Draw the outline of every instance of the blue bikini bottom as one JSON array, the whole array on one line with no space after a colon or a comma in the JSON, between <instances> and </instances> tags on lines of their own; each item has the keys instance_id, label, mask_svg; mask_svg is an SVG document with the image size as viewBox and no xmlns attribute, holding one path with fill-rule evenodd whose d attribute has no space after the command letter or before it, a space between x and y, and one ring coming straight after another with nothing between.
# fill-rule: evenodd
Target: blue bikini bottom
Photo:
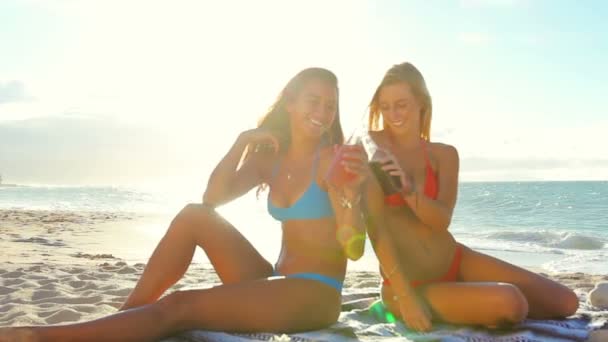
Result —
<instances>
[{"instance_id":1,"label":"blue bikini bottom","mask_svg":"<svg viewBox=\"0 0 608 342\"><path fill-rule=\"evenodd\" d=\"M332 287L338 291L338 293L341 293L343 285L342 282L334 278L316 273L307 272L305 273L297 273L286 275L283 277L287 278L291 278L308 279L317 281L325 284ZM284 275L279 274L275 269L273 272L273 276L282 276Z\"/></svg>"}]
</instances>

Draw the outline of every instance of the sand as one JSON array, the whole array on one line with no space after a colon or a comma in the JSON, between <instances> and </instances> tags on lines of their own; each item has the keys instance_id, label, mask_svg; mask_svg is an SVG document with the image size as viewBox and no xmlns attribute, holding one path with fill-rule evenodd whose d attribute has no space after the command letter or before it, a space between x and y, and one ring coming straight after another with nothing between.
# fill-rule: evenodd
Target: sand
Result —
<instances>
[{"instance_id":1,"label":"sand","mask_svg":"<svg viewBox=\"0 0 608 342\"><path fill-rule=\"evenodd\" d=\"M118 251L123 250L114 244L109 249L105 236L112 232L112 241L128 241L129 247L142 249L141 255L150 255L155 243L151 238L144 242L130 239L132 232L124 228L143 218L137 215L128 213L60 212L25 210L0 210L0 326L43 325L91 320L116 312L134 286L145 266L144 262L135 262L136 258L122 258ZM563 274L544 274L576 290L581 302L581 310L588 314L604 317L608 316L608 311L596 310L585 303L587 294L598 281L608 281L608 275L595 275L580 273ZM220 283L210 264L194 262L184 277L167 292L183 289L211 287ZM345 283L345 293L373 295L377 293L380 280L375 271L349 271ZM123 228L111 230L109 226Z\"/></svg>"}]
</instances>

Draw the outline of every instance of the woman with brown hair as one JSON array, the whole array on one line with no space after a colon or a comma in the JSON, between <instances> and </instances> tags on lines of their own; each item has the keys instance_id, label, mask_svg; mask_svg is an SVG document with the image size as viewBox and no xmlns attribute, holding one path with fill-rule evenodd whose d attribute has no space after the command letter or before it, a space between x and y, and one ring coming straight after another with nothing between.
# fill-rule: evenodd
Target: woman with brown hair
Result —
<instances>
[{"instance_id":1,"label":"woman with brown hair","mask_svg":"<svg viewBox=\"0 0 608 342\"><path fill-rule=\"evenodd\" d=\"M144 341L155 340L187 330L196 329L251 332L292 332L316 329L335 323L340 312L342 283L345 275L347 258L358 259L363 253L363 238L365 232L359 207L360 189L366 175L365 168L358 167L365 158L364 152L350 151L343 166L355 176L342 187L328 187L324 176L333 157L333 149L328 145L344 141L339 119L337 78L327 69L311 68L302 71L290 80L258 127L240 134L231 148L211 174L202 204L188 204L172 221L165 235L157 246L136 286L118 313L97 320L67 325L0 329L0 341L26 340L30 341ZM282 246L278 261L273 267L236 229L213 209L246 193L257 186L269 186L268 212L282 223ZM187 270L197 245L203 248L223 284L212 288L174 292L160 298L167 289L178 281Z\"/></svg>"}]
</instances>

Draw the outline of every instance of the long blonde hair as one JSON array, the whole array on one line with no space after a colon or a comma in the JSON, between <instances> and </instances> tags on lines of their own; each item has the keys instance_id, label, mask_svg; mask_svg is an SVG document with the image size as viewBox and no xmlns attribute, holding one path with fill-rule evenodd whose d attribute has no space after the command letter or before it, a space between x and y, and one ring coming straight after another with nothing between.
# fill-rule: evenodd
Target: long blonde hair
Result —
<instances>
[{"instance_id":1,"label":"long blonde hair","mask_svg":"<svg viewBox=\"0 0 608 342\"><path fill-rule=\"evenodd\" d=\"M412 90L413 94L421 106L420 129L420 137L426 141L430 141L430 133L432 114L432 101L423 76L417 68L409 62L405 62L391 67L385 74L380 84L377 88L369 105L369 129L375 131L383 129L380 124L379 93L384 86L402 82L407 83Z\"/></svg>"}]
</instances>

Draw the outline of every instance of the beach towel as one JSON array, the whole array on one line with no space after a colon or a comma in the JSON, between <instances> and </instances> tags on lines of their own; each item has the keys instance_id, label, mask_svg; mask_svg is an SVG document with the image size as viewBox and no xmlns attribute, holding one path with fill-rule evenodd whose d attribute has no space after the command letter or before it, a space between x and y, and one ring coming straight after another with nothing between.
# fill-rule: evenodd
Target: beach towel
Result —
<instances>
[{"instance_id":1,"label":"beach towel","mask_svg":"<svg viewBox=\"0 0 608 342\"><path fill-rule=\"evenodd\" d=\"M337 323L325 329L315 331L293 334L256 333L246 334L197 330L188 332L172 339L164 340L168 342L186 341L195 342L232 342L255 341L294 341L298 342L321 341L343 342L352 341L433 341L461 342L531 342L546 341L551 342L586 341L593 330L608 330L608 312L601 312L587 306L583 303L581 309L576 315L563 320L540 320L528 319L521 323L506 329L487 329L478 327L434 323L432 331L423 334L409 329L401 322L388 322L368 308L379 297L375 296L365 298L346 298L342 306L342 312Z\"/></svg>"}]
</instances>

